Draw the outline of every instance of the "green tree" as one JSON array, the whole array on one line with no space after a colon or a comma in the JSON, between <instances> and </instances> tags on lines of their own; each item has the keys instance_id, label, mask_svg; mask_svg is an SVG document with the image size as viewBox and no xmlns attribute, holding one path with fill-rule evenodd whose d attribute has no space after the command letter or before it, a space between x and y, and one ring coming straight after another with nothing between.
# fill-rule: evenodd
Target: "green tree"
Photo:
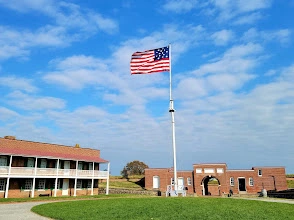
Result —
<instances>
[{"instance_id":1,"label":"green tree","mask_svg":"<svg viewBox=\"0 0 294 220\"><path fill-rule=\"evenodd\" d=\"M148 165L147 165L143 162L136 160L133 161L126 164L121 172L121 174L122 176L127 178L130 175L143 175L146 168L148 168Z\"/></svg>"}]
</instances>

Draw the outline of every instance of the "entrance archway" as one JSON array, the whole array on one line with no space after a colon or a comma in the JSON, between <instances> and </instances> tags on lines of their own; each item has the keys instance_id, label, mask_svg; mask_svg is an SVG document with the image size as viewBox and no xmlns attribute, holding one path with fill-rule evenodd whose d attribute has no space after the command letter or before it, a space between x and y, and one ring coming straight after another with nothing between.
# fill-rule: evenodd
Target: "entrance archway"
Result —
<instances>
[{"instance_id":1,"label":"entrance archway","mask_svg":"<svg viewBox=\"0 0 294 220\"><path fill-rule=\"evenodd\" d=\"M220 188L219 190L220 185L220 181L214 176L207 176L203 178L201 184L203 188L202 193L204 195L220 196Z\"/></svg>"}]
</instances>

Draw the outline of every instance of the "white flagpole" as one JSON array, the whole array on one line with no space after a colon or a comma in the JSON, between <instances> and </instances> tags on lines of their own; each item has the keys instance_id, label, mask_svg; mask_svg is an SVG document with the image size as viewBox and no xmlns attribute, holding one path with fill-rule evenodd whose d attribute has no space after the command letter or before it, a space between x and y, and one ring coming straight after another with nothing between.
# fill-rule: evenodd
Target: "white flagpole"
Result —
<instances>
[{"instance_id":1,"label":"white flagpole","mask_svg":"<svg viewBox=\"0 0 294 220\"><path fill-rule=\"evenodd\" d=\"M171 113L172 131L172 137L173 155L174 173L174 181L175 191L179 190L178 189L177 176L176 157L176 150L175 133L175 121L174 112L175 112L173 103L172 94L172 79L171 62L171 44L169 44L169 51L170 69L170 105L169 112Z\"/></svg>"}]
</instances>

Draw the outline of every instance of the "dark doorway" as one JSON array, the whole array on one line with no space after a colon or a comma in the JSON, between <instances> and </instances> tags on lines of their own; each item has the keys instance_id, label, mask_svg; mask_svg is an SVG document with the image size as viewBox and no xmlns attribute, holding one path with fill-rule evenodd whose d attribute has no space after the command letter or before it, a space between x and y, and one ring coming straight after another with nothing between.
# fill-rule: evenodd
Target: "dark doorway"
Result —
<instances>
[{"instance_id":1,"label":"dark doorway","mask_svg":"<svg viewBox=\"0 0 294 220\"><path fill-rule=\"evenodd\" d=\"M246 191L246 189L245 178L240 178L238 179L239 183L239 191L244 191L242 192Z\"/></svg>"}]
</instances>

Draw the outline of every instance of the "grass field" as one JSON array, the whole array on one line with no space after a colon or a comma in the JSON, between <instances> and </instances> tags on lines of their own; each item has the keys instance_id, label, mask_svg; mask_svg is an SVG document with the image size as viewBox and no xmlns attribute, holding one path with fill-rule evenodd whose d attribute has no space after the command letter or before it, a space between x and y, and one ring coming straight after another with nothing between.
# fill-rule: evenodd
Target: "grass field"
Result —
<instances>
[{"instance_id":1,"label":"grass field","mask_svg":"<svg viewBox=\"0 0 294 220\"><path fill-rule=\"evenodd\" d=\"M249 200L225 198L217 198L181 197L175 198L153 197L151 198L115 198L92 200L65 202L48 203L33 207L31 210L41 215L56 219L80 219L155 219L229 219L236 219L240 220L245 219L293 219L294 213L294 204L289 204L275 203Z\"/></svg>"}]
</instances>

